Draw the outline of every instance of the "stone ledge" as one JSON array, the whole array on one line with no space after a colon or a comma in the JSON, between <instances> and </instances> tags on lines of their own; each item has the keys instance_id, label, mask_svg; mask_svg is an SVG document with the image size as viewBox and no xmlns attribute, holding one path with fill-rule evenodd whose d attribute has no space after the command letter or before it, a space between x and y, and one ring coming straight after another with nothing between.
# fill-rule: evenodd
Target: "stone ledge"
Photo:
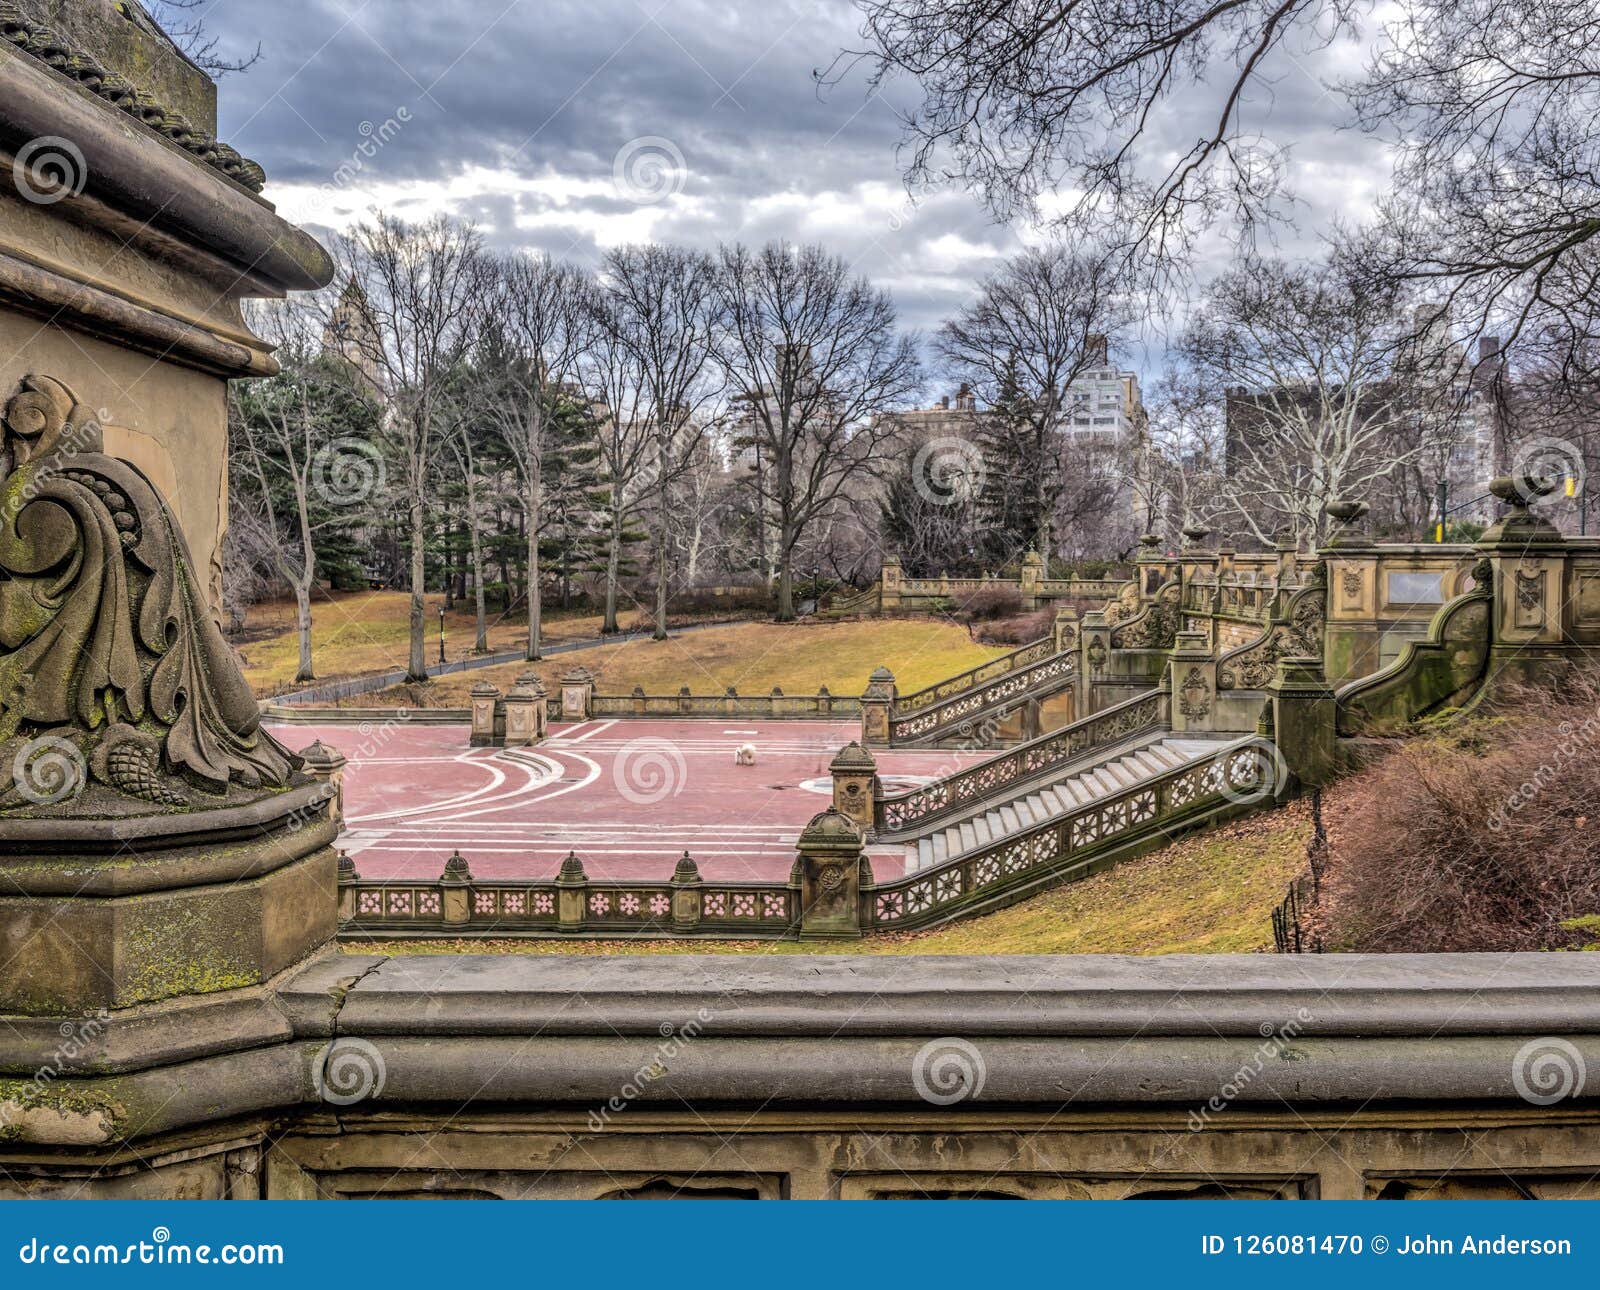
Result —
<instances>
[{"instance_id":1,"label":"stone ledge","mask_svg":"<svg viewBox=\"0 0 1600 1290\"><path fill-rule=\"evenodd\" d=\"M779 960L710 955L608 958L468 955L392 957L368 971L343 1001L339 1032L364 1035L657 1035L664 1021L680 1025L706 1009L703 1035L825 1036L846 1035L964 1035L1255 1036L1286 1027L1301 1036L1406 1036L1600 1033L1600 955L1458 954L1403 956L1078 956L912 957L820 956Z\"/></svg>"}]
</instances>

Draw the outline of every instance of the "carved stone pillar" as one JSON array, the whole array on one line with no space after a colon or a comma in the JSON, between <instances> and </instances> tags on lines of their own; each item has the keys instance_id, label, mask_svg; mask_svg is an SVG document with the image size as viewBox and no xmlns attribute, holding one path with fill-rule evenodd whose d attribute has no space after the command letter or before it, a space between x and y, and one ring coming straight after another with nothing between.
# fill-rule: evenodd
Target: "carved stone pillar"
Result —
<instances>
[{"instance_id":1,"label":"carved stone pillar","mask_svg":"<svg viewBox=\"0 0 1600 1290\"><path fill-rule=\"evenodd\" d=\"M1496 681L1534 682L1567 657L1564 591L1568 545L1552 524L1531 512L1528 504L1554 490L1554 480L1504 477L1493 480L1489 490L1509 508L1506 515L1483 534L1477 547L1491 567L1493 601L1492 630L1488 675Z\"/></svg>"},{"instance_id":2,"label":"carved stone pillar","mask_svg":"<svg viewBox=\"0 0 1600 1290\"><path fill-rule=\"evenodd\" d=\"M803 939L853 939L861 936L861 897L863 870L870 874L862 848L862 835L852 821L843 813L831 809L814 816L797 841L801 910L800 932Z\"/></svg>"},{"instance_id":3,"label":"carved stone pillar","mask_svg":"<svg viewBox=\"0 0 1600 1290\"><path fill-rule=\"evenodd\" d=\"M1314 786L1329 782L1336 770L1335 709L1333 693L1324 676L1320 658L1288 657L1278 659L1275 677L1268 686L1272 715L1272 740L1282 764L1303 785Z\"/></svg>"},{"instance_id":4,"label":"carved stone pillar","mask_svg":"<svg viewBox=\"0 0 1600 1290\"><path fill-rule=\"evenodd\" d=\"M1205 631L1179 631L1171 656L1172 727L1175 732L1216 730L1216 664Z\"/></svg>"},{"instance_id":5,"label":"carved stone pillar","mask_svg":"<svg viewBox=\"0 0 1600 1290\"><path fill-rule=\"evenodd\" d=\"M497 742L495 725L496 703L500 696L500 689L485 680L473 686L470 693L471 723L470 745L474 747L491 746Z\"/></svg>"},{"instance_id":6,"label":"carved stone pillar","mask_svg":"<svg viewBox=\"0 0 1600 1290\"><path fill-rule=\"evenodd\" d=\"M886 667L879 667L872 674L861 699L862 731L861 743L865 746L887 746L890 740L890 717L897 694L894 676Z\"/></svg>"},{"instance_id":7,"label":"carved stone pillar","mask_svg":"<svg viewBox=\"0 0 1600 1290\"><path fill-rule=\"evenodd\" d=\"M871 835L875 829L875 802L878 790L877 764L869 752L860 743L850 742L829 763L833 786L833 809L848 817L864 834Z\"/></svg>"},{"instance_id":8,"label":"carved stone pillar","mask_svg":"<svg viewBox=\"0 0 1600 1290\"><path fill-rule=\"evenodd\" d=\"M562 718L566 721L580 721L590 719L592 708L592 702L595 688L593 675L585 668L578 666L565 673L561 679Z\"/></svg>"}]
</instances>

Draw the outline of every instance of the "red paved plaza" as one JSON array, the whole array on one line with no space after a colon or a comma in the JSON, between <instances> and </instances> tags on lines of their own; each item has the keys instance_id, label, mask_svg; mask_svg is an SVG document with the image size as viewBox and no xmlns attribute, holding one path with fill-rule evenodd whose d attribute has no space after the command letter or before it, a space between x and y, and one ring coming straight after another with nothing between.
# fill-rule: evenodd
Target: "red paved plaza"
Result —
<instances>
[{"instance_id":1,"label":"red paved plaza","mask_svg":"<svg viewBox=\"0 0 1600 1290\"><path fill-rule=\"evenodd\" d=\"M273 733L294 748L320 739L350 759L344 783L347 832L340 844L355 860L362 877L438 877L447 856L458 847L478 877L551 877L568 850L576 850L593 878L667 878L681 852L689 850L706 878L783 880L791 868L798 831L831 800L827 765L836 751L860 732L856 720L756 722L720 718L694 721L600 720L554 727L552 738L534 749L470 749L466 726L418 726L402 722L331 726L276 726ZM942 751L877 753L883 776L936 777L989 754ZM873 852L874 873L882 880L901 874L901 848L892 846ZM734 750L748 741L758 749L755 766L735 765Z\"/></svg>"}]
</instances>

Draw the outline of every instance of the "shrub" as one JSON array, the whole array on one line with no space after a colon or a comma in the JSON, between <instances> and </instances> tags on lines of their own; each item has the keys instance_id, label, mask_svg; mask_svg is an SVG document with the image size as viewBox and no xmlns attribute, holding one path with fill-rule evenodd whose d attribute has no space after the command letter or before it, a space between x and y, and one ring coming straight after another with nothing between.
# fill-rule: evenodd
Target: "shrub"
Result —
<instances>
[{"instance_id":1,"label":"shrub","mask_svg":"<svg viewBox=\"0 0 1600 1290\"><path fill-rule=\"evenodd\" d=\"M1348 783L1330 827L1332 852L1318 925L1327 949L1371 952L1500 951L1576 948L1586 943L1584 916L1600 913L1600 670L1570 676L1560 688L1508 694L1494 712L1451 730L1414 738Z\"/></svg>"},{"instance_id":2,"label":"shrub","mask_svg":"<svg viewBox=\"0 0 1600 1290\"><path fill-rule=\"evenodd\" d=\"M996 620L973 626L970 633L977 642L984 644L1017 647L1050 635L1053 629L1054 610L1046 609Z\"/></svg>"},{"instance_id":3,"label":"shrub","mask_svg":"<svg viewBox=\"0 0 1600 1290\"><path fill-rule=\"evenodd\" d=\"M1019 591L1013 588L991 587L977 592L960 603L960 614L970 622L981 622L1017 616L1021 611L1022 603Z\"/></svg>"}]
</instances>

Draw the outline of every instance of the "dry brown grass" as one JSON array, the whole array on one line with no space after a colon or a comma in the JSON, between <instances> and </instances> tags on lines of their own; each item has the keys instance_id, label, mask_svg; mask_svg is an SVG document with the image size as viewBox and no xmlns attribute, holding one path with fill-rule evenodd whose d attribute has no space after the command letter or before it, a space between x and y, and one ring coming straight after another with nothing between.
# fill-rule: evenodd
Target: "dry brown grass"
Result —
<instances>
[{"instance_id":1,"label":"dry brown grass","mask_svg":"<svg viewBox=\"0 0 1600 1290\"><path fill-rule=\"evenodd\" d=\"M534 668L553 690L563 673L580 664L595 675L600 693L629 693L636 684L651 694L675 694L685 685L695 694L721 695L731 685L744 695L766 695L776 685L789 694L815 693L823 685L835 696L859 696L876 666L889 665L902 691L917 689L983 662L1004 651L973 643L964 627L931 619L879 619L842 622L744 623L684 633L661 642L642 638L552 657ZM528 665L518 663L441 677L425 686L401 686L355 700L362 705L465 707L472 687L486 680L505 691Z\"/></svg>"}]
</instances>

